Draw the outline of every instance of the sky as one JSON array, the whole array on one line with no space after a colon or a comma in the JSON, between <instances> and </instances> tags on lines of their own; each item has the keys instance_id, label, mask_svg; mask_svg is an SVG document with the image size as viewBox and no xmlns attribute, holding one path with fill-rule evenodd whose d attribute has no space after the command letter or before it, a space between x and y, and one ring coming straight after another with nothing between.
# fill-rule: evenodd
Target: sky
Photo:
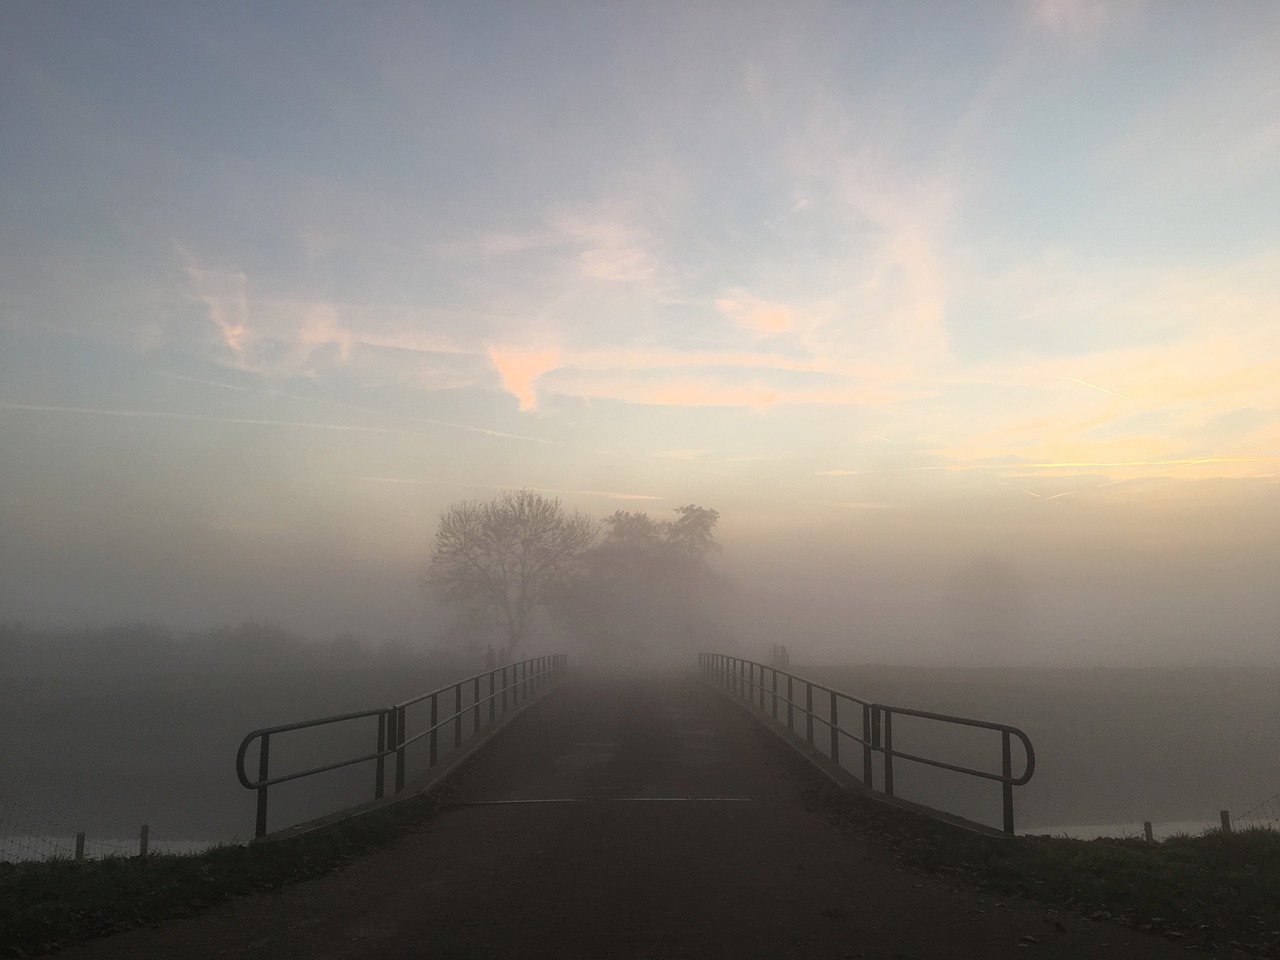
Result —
<instances>
[{"instance_id":1,"label":"sky","mask_svg":"<svg viewBox=\"0 0 1280 960\"><path fill-rule=\"evenodd\" d=\"M313 634L431 637L442 614L419 584L441 508L527 486L597 517L621 508L663 514L687 502L716 508L743 641L787 638L816 656L1106 662L1279 658L1280 485L1280 6L1270 2L600 3L90 3L10 0L0 17L0 619L74 623L148 618L195 626L260 617ZM964 643L982 624L966 595L994 596L1018 642L985 653Z\"/></svg>"}]
</instances>

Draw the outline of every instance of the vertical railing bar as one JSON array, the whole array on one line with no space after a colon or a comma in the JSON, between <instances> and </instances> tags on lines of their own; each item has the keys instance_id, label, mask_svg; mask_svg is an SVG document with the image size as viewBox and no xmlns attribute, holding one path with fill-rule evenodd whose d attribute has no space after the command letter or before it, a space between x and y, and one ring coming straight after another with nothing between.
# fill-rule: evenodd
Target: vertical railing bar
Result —
<instances>
[{"instance_id":1,"label":"vertical railing bar","mask_svg":"<svg viewBox=\"0 0 1280 960\"><path fill-rule=\"evenodd\" d=\"M830 756L835 763L839 764L838 714L837 695L833 689L830 694L830 713L829 717L830 733Z\"/></svg>"},{"instance_id":2,"label":"vertical railing bar","mask_svg":"<svg viewBox=\"0 0 1280 960\"><path fill-rule=\"evenodd\" d=\"M265 781L269 780L269 733L263 733L260 738L259 773L259 782L263 785L258 787L255 828L255 838L261 838L267 834L268 788Z\"/></svg>"},{"instance_id":3,"label":"vertical railing bar","mask_svg":"<svg viewBox=\"0 0 1280 960\"><path fill-rule=\"evenodd\" d=\"M430 717L429 750L429 767L433 767L437 764L438 752L438 695L434 693L429 697Z\"/></svg>"},{"instance_id":4,"label":"vertical railing bar","mask_svg":"<svg viewBox=\"0 0 1280 960\"><path fill-rule=\"evenodd\" d=\"M1007 730L1002 730L1002 790L1003 824L1004 832L1011 835L1015 833L1013 798L1011 742L1011 733Z\"/></svg>"},{"instance_id":5,"label":"vertical railing bar","mask_svg":"<svg viewBox=\"0 0 1280 960\"><path fill-rule=\"evenodd\" d=\"M397 749L396 754L395 788L397 793L403 790L405 785L405 719L406 707L400 706L395 709L394 725L395 729L394 736Z\"/></svg>"},{"instance_id":6,"label":"vertical railing bar","mask_svg":"<svg viewBox=\"0 0 1280 960\"><path fill-rule=\"evenodd\" d=\"M787 673L787 723L789 731L794 731L794 707L793 684L793 676Z\"/></svg>"},{"instance_id":7,"label":"vertical railing bar","mask_svg":"<svg viewBox=\"0 0 1280 960\"><path fill-rule=\"evenodd\" d=\"M473 697L473 735L479 731L481 722L480 705L481 700L480 689L480 675L474 676Z\"/></svg>"},{"instance_id":8,"label":"vertical railing bar","mask_svg":"<svg viewBox=\"0 0 1280 960\"><path fill-rule=\"evenodd\" d=\"M873 788L872 743L872 733L871 706L863 703L862 717L863 765L863 784L869 789Z\"/></svg>"},{"instance_id":9,"label":"vertical railing bar","mask_svg":"<svg viewBox=\"0 0 1280 960\"><path fill-rule=\"evenodd\" d=\"M488 701L489 711L489 721L492 725L495 719L496 713L495 672L496 671L490 670L488 675L489 683L489 696Z\"/></svg>"},{"instance_id":10,"label":"vertical railing bar","mask_svg":"<svg viewBox=\"0 0 1280 960\"><path fill-rule=\"evenodd\" d=\"M381 799L384 795L385 761L387 721L387 715L385 711L378 714L376 759L375 764L375 799Z\"/></svg>"},{"instance_id":11,"label":"vertical railing bar","mask_svg":"<svg viewBox=\"0 0 1280 960\"><path fill-rule=\"evenodd\" d=\"M886 708L881 708L883 712L883 721L884 767L884 779L885 783L884 792L890 796L894 796L893 756L892 729L892 711Z\"/></svg>"},{"instance_id":12,"label":"vertical railing bar","mask_svg":"<svg viewBox=\"0 0 1280 960\"><path fill-rule=\"evenodd\" d=\"M814 745L813 688L812 682L806 680L806 738L807 742L811 747Z\"/></svg>"},{"instance_id":13,"label":"vertical railing bar","mask_svg":"<svg viewBox=\"0 0 1280 960\"><path fill-rule=\"evenodd\" d=\"M454 735L454 744L455 748L460 747L462 740L462 724L463 720L462 701L462 684L460 681L455 687Z\"/></svg>"}]
</instances>

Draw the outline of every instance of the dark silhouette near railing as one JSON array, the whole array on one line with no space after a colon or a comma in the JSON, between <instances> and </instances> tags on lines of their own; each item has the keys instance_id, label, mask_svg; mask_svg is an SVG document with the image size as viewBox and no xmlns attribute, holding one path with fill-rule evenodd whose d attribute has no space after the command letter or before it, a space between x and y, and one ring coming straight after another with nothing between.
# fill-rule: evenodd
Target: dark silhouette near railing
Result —
<instances>
[{"instance_id":1,"label":"dark silhouette near railing","mask_svg":"<svg viewBox=\"0 0 1280 960\"><path fill-rule=\"evenodd\" d=\"M236 757L236 774L242 786L257 791L255 838L267 835L268 788L278 784L371 761L375 764L374 799L383 799L386 758L394 755L394 791L399 792L405 788L406 773L405 752L408 745L428 737L428 768L436 766L439 758L439 731L452 723L454 748L463 743L463 717L472 715L471 736L475 736L509 710L538 694L564 675L568 655L554 654L503 665L390 706L261 728L248 733L241 742ZM271 777L269 767L271 736L283 733L363 719L377 717L376 743L373 752L297 772ZM429 700L429 726L411 736L406 729L406 708ZM246 755L254 740L260 741L257 780L249 780L245 766ZM442 719L439 715L439 700L444 697L447 705L451 693L454 712ZM471 688L471 702L464 707L464 690ZM482 725L482 706L487 706L487 723Z\"/></svg>"},{"instance_id":2,"label":"dark silhouette near railing","mask_svg":"<svg viewBox=\"0 0 1280 960\"><path fill-rule=\"evenodd\" d=\"M815 747L814 720L828 728L829 737L828 756L839 765L842 735L862 747L862 784L873 790L873 755L879 753L883 758L883 794L894 796L894 758L911 761L1001 783L1002 787L1003 829L1007 834L1014 834L1013 787L1028 784L1035 770L1035 752L1025 732L1010 725L871 702L781 670L776 666L722 654L699 653L701 677L766 712L766 698L770 698L773 719L779 722L779 704L786 704L786 727L795 734L794 714L798 710L805 716L805 740ZM1001 774L997 774L896 750L893 746L893 716L908 716L956 725L994 730L1001 734ZM852 703L861 715L861 734L840 725L840 702ZM1019 738L1025 751L1025 769L1019 777L1012 776L1012 738ZM814 712L814 691L828 698L828 713L826 717ZM804 685L804 704L795 701L796 685ZM785 691L779 691L780 678L785 681Z\"/></svg>"}]
</instances>

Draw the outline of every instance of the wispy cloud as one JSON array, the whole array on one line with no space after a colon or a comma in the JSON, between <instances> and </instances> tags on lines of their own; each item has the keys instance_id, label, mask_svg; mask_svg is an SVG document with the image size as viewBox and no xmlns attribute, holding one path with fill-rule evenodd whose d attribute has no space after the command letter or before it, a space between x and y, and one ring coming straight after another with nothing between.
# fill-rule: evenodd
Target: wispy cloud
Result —
<instances>
[{"instance_id":1,"label":"wispy cloud","mask_svg":"<svg viewBox=\"0 0 1280 960\"><path fill-rule=\"evenodd\" d=\"M757 299L742 289L736 289L729 295L715 300L715 306L720 312L734 323L756 333L764 335L781 333L792 329L794 322L791 308L784 304L772 303Z\"/></svg>"}]
</instances>

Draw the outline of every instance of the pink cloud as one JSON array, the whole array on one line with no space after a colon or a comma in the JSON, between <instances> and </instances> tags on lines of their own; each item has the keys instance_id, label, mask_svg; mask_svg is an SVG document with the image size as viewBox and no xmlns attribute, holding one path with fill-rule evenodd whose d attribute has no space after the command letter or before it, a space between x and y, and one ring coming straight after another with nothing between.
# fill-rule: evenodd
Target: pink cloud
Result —
<instances>
[{"instance_id":1,"label":"pink cloud","mask_svg":"<svg viewBox=\"0 0 1280 960\"><path fill-rule=\"evenodd\" d=\"M536 408L537 400L534 384L539 377L558 366L560 355L559 349L526 350L490 348L488 352L489 358L498 371L504 387L518 399L520 411L531 411Z\"/></svg>"},{"instance_id":2,"label":"pink cloud","mask_svg":"<svg viewBox=\"0 0 1280 960\"><path fill-rule=\"evenodd\" d=\"M785 305L757 299L742 291L736 291L733 296L716 299L714 303L721 313L737 325L761 334L776 334L792 329L794 320L791 308Z\"/></svg>"}]
</instances>

